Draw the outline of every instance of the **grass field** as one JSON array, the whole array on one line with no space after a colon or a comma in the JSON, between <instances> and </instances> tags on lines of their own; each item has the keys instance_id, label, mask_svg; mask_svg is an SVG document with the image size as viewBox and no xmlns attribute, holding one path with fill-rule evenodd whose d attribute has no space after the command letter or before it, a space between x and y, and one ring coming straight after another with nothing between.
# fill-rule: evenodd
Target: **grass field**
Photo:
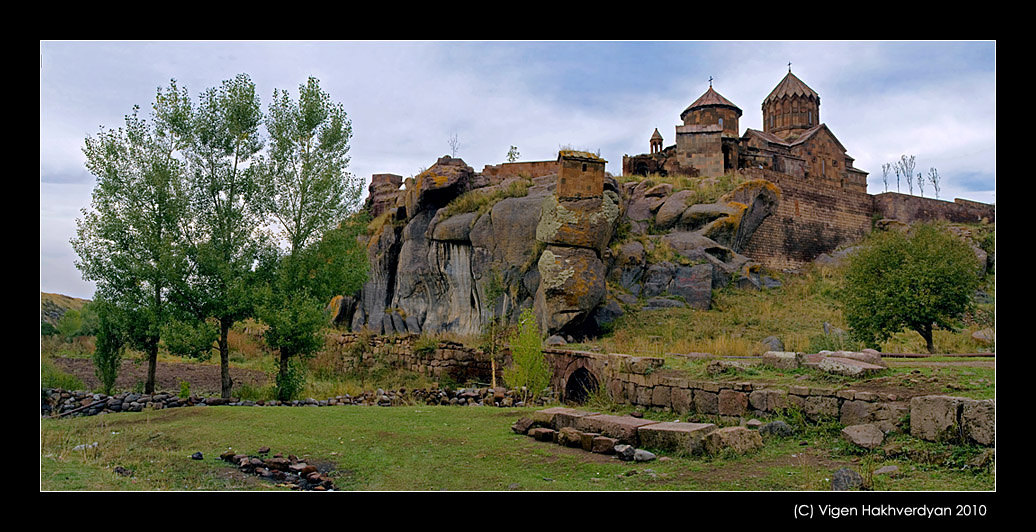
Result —
<instances>
[{"instance_id":1,"label":"grass field","mask_svg":"<svg viewBox=\"0 0 1036 532\"><path fill-rule=\"evenodd\" d=\"M861 451L840 439L837 424L799 424L796 436L767 440L762 451L741 457L696 457L659 452L666 459L638 464L543 442L512 433L509 425L532 410L483 407L415 407L369 407L200 407L66 419L41 419L41 490L112 491L137 490L186 491L286 490L255 477L247 476L217 457L226 450L253 455L260 446L333 467L331 475L338 490L373 491L659 491L671 490L764 491L830 490L830 475L840 467L852 467L866 474L886 465L898 466L893 475L871 475L870 488L876 490L995 490L995 475L990 469L967 466L983 449L927 443L903 436L892 437L887 450ZM114 471L117 466L133 472L132 476L121 476ZM97 446L75 451L76 446L95 442ZM194 452L203 452L204 460L191 460Z\"/></svg>"}]
</instances>

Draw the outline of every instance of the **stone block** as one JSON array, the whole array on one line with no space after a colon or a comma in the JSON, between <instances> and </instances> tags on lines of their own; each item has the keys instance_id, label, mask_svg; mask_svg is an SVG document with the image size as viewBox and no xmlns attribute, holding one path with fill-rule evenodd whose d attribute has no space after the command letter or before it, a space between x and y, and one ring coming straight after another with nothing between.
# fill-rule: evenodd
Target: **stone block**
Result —
<instances>
[{"instance_id":1,"label":"stone block","mask_svg":"<svg viewBox=\"0 0 1036 532\"><path fill-rule=\"evenodd\" d=\"M740 454L759 449L763 444L761 434L743 427L727 427L711 431L704 439L704 450L711 455L715 455L727 450Z\"/></svg>"},{"instance_id":2,"label":"stone block","mask_svg":"<svg viewBox=\"0 0 1036 532\"><path fill-rule=\"evenodd\" d=\"M577 419L575 428L584 432L592 432L616 439L623 443L636 446L639 442L638 433L638 428L657 423L656 421L628 416L619 416L603 414L581 417Z\"/></svg>"},{"instance_id":3,"label":"stone block","mask_svg":"<svg viewBox=\"0 0 1036 532\"><path fill-rule=\"evenodd\" d=\"M581 445L582 449L589 452L593 452L593 440L601 435L596 433L592 433L580 432L581 441Z\"/></svg>"},{"instance_id":4,"label":"stone block","mask_svg":"<svg viewBox=\"0 0 1036 532\"><path fill-rule=\"evenodd\" d=\"M555 407L537 411L532 414L532 418L535 424L552 428L558 430L563 427L574 426L576 419L583 417L598 414L595 412L589 412L570 408L560 407Z\"/></svg>"},{"instance_id":5,"label":"stone block","mask_svg":"<svg viewBox=\"0 0 1036 532\"><path fill-rule=\"evenodd\" d=\"M797 369L800 365L802 356L794 352L768 351L762 355L762 364L771 367L778 369Z\"/></svg>"},{"instance_id":6,"label":"stone block","mask_svg":"<svg viewBox=\"0 0 1036 532\"><path fill-rule=\"evenodd\" d=\"M818 369L827 373L858 378L867 376L881 371L885 369L884 367L854 359L839 357L829 356L822 359L818 364Z\"/></svg>"},{"instance_id":7,"label":"stone block","mask_svg":"<svg viewBox=\"0 0 1036 532\"><path fill-rule=\"evenodd\" d=\"M618 444L618 440L614 438L610 438L605 436L596 436L592 439L591 452L601 454L613 454L615 445Z\"/></svg>"},{"instance_id":8,"label":"stone block","mask_svg":"<svg viewBox=\"0 0 1036 532\"><path fill-rule=\"evenodd\" d=\"M558 430L557 443L567 447L582 447L582 441L583 433L580 431L572 427L563 427Z\"/></svg>"},{"instance_id":9,"label":"stone block","mask_svg":"<svg viewBox=\"0 0 1036 532\"><path fill-rule=\"evenodd\" d=\"M552 429L544 427L537 427L529 430L528 435L538 441L550 442L554 440L554 436L556 431Z\"/></svg>"},{"instance_id":10,"label":"stone block","mask_svg":"<svg viewBox=\"0 0 1036 532\"><path fill-rule=\"evenodd\" d=\"M960 422L961 434L967 440L986 446L995 446L995 399L981 400L964 399L961 407Z\"/></svg>"},{"instance_id":11,"label":"stone block","mask_svg":"<svg viewBox=\"0 0 1036 532\"><path fill-rule=\"evenodd\" d=\"M659 385L653 388L650 404L651 406L664 407L671 407L671 387Z\"/></svg>"},{"instance_id":12,"label":"stone block","mask_svg":"<svg viewBox=\"0 0 1036 532\"><path fill-rule=\"evenodd\" d=\"M749 403L751 407L760 411L771 412L787 407L787 392L783 390L772 389L754 390L749 395Z\"/></svg>"},{"instance_id":13,"label":"stone block","mask_svg":"<svg viewBox=\"0 0 1036 532\"><path fill-rule=\"evenodd\" d=\"M836 418L840 415L838 398L826 396L810 396L805 398L804 403L803 410L808 418L815 421L825 417Z\"/></svg>"},{"instance_id":14,"label":"stone block","mask_svg":"<svg viewBox=\"0 0 1036 532\"><path fill-rule=\"evenodd\" d=\"M747 411L748 403L748 394L732 390L722 390L718 395L718 410L720 415L739 416L743 414Z\"/></svg>"},{"instance_id":15,"label":"stone block","mask_svg":"<svg viewBox=\"0 0 1036 532\"><path fill-rule=\"evenodd\" d=\"M718 403L718 393L715 393L703 390L695 390L693 395L694 399L695 410L699 413L704 414L719 414Z\"/></svg>"},{"instance_id":16,"label":"stone block","mask_svg":"<svg viewBox=\"0 0 1036 532\"><path fill-rule=\"evenodd\" d=\"M932 395L912 398L910 404L910 434L917 438L930 441L938 441L957 440L960 435L960 428L958 415L963 399L956 397Z\"/></svg>"},{"instance_id":17,"label":"stone block","mask_svg":"<svg viewBox=\"0 0 1036 532\"><path fill-rule=\"evenodd\" d=\"M702 452L704 448L703 442L706 435L717 429L716 425L709 423L663 422L642 427L637 431L642 447L658 450L684 452L691 454L697 454Z\"/></svg>"},{"instance_id":18,"label":"stone block","mask_svg":"<svg viewBox=\"0 0 1036 532\"><path fill-rule=\"evenodd\" d=\"M693 410L693 393L691 389L687 388L671 388L671 404L674 411L680 414L687 414Z\"/></svg>"}]
</instances>

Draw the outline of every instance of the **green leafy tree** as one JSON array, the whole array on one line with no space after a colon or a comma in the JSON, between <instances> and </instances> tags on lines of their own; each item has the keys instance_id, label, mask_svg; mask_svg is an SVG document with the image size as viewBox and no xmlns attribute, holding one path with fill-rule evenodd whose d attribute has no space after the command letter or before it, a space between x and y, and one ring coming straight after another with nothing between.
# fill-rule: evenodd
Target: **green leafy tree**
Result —
<instances>
[{"instance_id":1,"label":"green leafy tree","mask_svg":"<svg viewBox=\"0 0 1036 532\"><path fill-rule=\"evenodd\" d=\"M201 93L196 109L186 91L178 91L174 82L161 97L157 115L171 130L179 133L179 147L189 170L186 181L190 209L181 227L190 260L173 291L178 313L166 329L169 349L188 356L205 357L214 340L220 359L222 397L229 399L233 383L229 371L229 332L234 323L255 315L254 265L267 241L260 229L263 225L266 205L260 183L261 171L252 163L263 146L259 131L264 117L254 83L245 73ZM215 320L217 330L214 336L209 319Z\"/></svg>"},{"instance_id":2,"label":"green leafy tree","mask_svg":"<svg viewBox=\"0 0 1036 532\"><path fill-rule=\"evenodd\" d=\"M70 340L79 334L83 322L82 314L77 310L73 309L69 309L61 317L57 324L57 330L66 340Z\"/></svg>"},{"instance_id":3,"label":"green leafy tree","mask_svg":"<svg viewBox=\"0 0 1036 532\"><path fill-rule=\"evenodd\" d=\"M150 122L139 117L139 107L134 106L132 114L126 116L124 128L103 130L95 137L86 139L84 150L87 168L96 178L91 210L83 209L83 217L77 221L77 236L70 241L79 258L75 263L85 280L97 282L95 298L112 301L129 312L124 328L129 345L146 353L148 362L148 374L145 385L145 392L153 394L161 327L169 317L169 291L181 269L179 265L183 258L179 227L186 209L186 195L183 189L184 165L174 156L177 135L158 120ZM162 104L159 96L155 106Z\"/></svg>"},{"instance_id":4,"label":"green leafy tree","mask_svg":"<svg viewBox=\"0 0 1036 532\"><path fill-rule=\"evenodd\" d=\"M522 396L523 401L535 400L549 384L551 375L550 369L542 353L542 344L543 338L540 332L535 315L531 309L527 308L522 310L517 327L509 339L512 361L512 366L504 371L504 378L510 387L514 388L523 389Z\"/></svg>"},{"instance_id":5,"label":"green leafy tree","mask_svg":"<svg viewBox=\"0 0 1036 532\"><path fill-rule=\"evenodd\" d=\"M279 226L283 248L270 260L264 261L270 272L259 316L269 327L264 336L269 346L280 351L278 383L292 381L292 357L310 355L323 345L322 330L328 322L326 311L327 302L335 295L356 293L366 279L367 257L355 238L366 225L349 215L358 211L363 184L347 172L349 143L352 133L351 124L341 104L333 103L316 78L311 77L300 88L297 102L287 91L275 91L265 120L270 139L266 158L259 161L269 210ZM279 393L284 400L293 387L279 386Z\"/></svg>"},{"instance_id":6,"label":"green leafy tree","mask_svg":"<svg viewBox=\"0 0 1036 532\"><path fill-rule=\"evenodd\" d=\"M126 338L125 331L125 317L120 310L113 304L96 300L98 318L95 349L92 359L95 367L95 374L100 382L102 392L110 396L115 390L115 385L121 366L125 351Z\"/></svg>"},{"instance_id":7,"label":"green leafy tree","mask_svg":"<svg viewBox=\"0 0 1036 532\"><path fill-rule=\"evenodd\" d=\"M507 160L512 163L516 161L520 157L520 153L518 151L517 147L512 145L509 149L507 156Z\"/></svg>"},{"instance_id":8,"label":"green leafy tree","mask_svg":"<svg viewBox=\"0 0 1036 532\"><path fill-rule=\"evenodd\" d=\"M363 183L347 172L349 143L352 133L351 124L341 104L332 103L329 95L321 90L317 78L310 77L305 85L300 85L298 102L293 100L288 92L275 90L266 121L266 128L270 136L268 156L262 163L264 170L263 182L266 187L264 195L270 202L270 211L278 223L290 254L322 237L324 232L334 228L360 205Z\"/></svg>"},{"instance_id":9,"label":"green leafy tree","mask_svg":"<svg viewBox=\"0 0 1036 532\"><path fill-rule=\"evenodd\" d=\"M334 295L357 292L366 280L367 264L365 249L357 239L368 223L365 214L357 213L339 227L325 233L323 239L290 253L281 253L266 260L269 281L264 292L264 302L259 310L259 316L268 327L264 334L265 341L271 348L280 351L277 380L279 400L290 400L302 388L303 370L293 359L308 356L323 348L325 340L323 332L331 317L326 304Z\"/></svg>"},{"instance_id":10,"label":"green leafy tree","mask_svg":"<svg viewBox=\"0 0 1036 532\"><path fill-rule=\"evenodd\" d=\"M875 233L850 258L840 296L852 335L876 348L894 333L907 329L913 330L922 336L929 352L934 354L933 331L935 327L952 330L959 326L959 319L972 307L972 298L980 280L980 266L973 251L957 237L932 224L919 224L906 233L895 231Z\"/></svg>"}]
</instances>

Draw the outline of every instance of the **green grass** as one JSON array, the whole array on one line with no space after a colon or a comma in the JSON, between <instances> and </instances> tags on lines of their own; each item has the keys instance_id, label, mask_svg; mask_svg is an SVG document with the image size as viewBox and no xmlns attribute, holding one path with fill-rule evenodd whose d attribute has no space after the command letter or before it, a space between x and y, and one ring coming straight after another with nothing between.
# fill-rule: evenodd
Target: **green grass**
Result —
<instances>
[{"instance_id":1,"label":"green grass","mask_svg":"<svg viewBox=\"0 0 1036 532\"><path fill-rule=\"evenodd\" d=\"M671 453L665 461L631 463L535 440L510 432L510 424L533 410L483 407L344 407L316 408L292 407L200 407L67 419L41 419L41 490L281 490L270 484L241 474L217 457L225 449L251 455L264 444L279 452L334 465L333 479L339 490L432 491L537 491L712 490L717 491L828 490L831 472L842 466L860 467L860 461L899 464L900 475L880 480L875 489L902 490L990 490L996 485L993 472L963 467L981 449L930 444L901 437L911 447L888 457L880 450L864 453L851 448L838 437L835 424L799 425L799 433L789 438L768 439L762 451L741 457L690 457ZM97 441L97 448L74 452L75 445ZM135 472L132 477L114 474L116 465ZM201 451L205 459L192 461L189 455ZM806 454L821 459L820 463L801 460Z\"/></svg>"}]
</instances>

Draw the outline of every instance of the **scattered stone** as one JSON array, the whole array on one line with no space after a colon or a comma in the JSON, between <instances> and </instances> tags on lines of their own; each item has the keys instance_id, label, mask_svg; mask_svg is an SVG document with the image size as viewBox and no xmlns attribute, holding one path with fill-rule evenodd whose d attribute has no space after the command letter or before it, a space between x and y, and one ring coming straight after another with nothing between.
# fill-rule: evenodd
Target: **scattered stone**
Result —
<instances>
[{"instance_id":1,"label":"scattered stone","mask_svg":"<svg viewBox=\"0 0 1036 532\"><path fill-rule=\"evenodd\" d=\"M898 466L892 465L884 466L874 471L873 475L881 475L892 474L898 472Z\"/></svg>"},{"instance_id":2,"label":"scattered stone","mask_svg":"<svg viewBox=\"0 0 1036 532\"><path fill-rule=\"evenodd\" d=\"M787 423L781 420L776 420L765 424L760 427L758 433L768 435L779 437L791 437L794 433L794 429Z\"/></svg>"},{"instance_id":3,"label":"scattered stone","mask_svg":"<svg viewBox=\"0 0 1036 532\"><path fill-rule=\"evenodd\" d=\"M710 454L715 455L727 450L738 454L742 454L760 449L763 445L761 436L758 432L752 431L744 427L727 427L715 430L706 435L704 441L704 450Z\"/></svg>"},{"instance_id":4,"label":"scattered stone","mask_svg":"<svg viewBox=\"0 0 1036 532\"><path fill-rule=\"evenodd\" d=\"M748 420L745 424L746 427L752 430L757 430L761 428L763 424L763 422L757 419L752 419Z\"/></svg>"},{"instance_id":5,"label":"scattered stone","mask_svg":"<svg viewBox=\"0 0 1036 532\"><path fill-rule=\"evenodd\" d=\"M854 425L845 427L841 432L844 438L856 445L869 449L873 449L881 445L884 439L884 433L874 425L868 424Z\"/></svg>"},{"instance_id":6,"label":"scattered stone","mask_svg":"<svg viewBox=\"0 0 1036 532\"><path fill-rule=\"evenodd\" d=\"M843 467L835 472L832 476L831 481L831 489L834 491L847 491L857 489L863 485L863 478L859 473L852 469Z\"/></svg>"},{"instance_id":7,"label":"scattered stone","mask_svg":"<svg viewBox=\"0 0 1036 532\"><path fill-rule=\"evenodd\" d=\"M191 455L191 459L196 460L202 460L204 455L200 452L195 452L195 453Z\"/></svg>"},{"instance_id":8,"label":"scattered stone","mask_svg":"<svg viewBox=\"0 0 1036 532\"><path fill-rule=\"evenodd\" d=\"M633 446L625 444L618 444L614 446L614 451L616 455L620 460L625 461L631 461L635 459L636 450Z\"/></svg>"},{"instance_id":9,"label":"scattered stone","mask_svg":"<svg viewBox=\"0 0 1036 532\"><path fill-rule=\"evenodd\" d=\"M884 367L853 359L833 356L825 356L817 365L818 369L827 373L851 377L861 377L882 371Z\"/></svg>"},{"instance_id":10,"label":"scattered stone","mask_svg":"<svg viewBox=\"0 0 1036 532\"><path fill-rule=\"evenodd\" d=\"M968 462L969 467L983 468L987 467L995 461L995 448L991 448L985 450L979 455Z\"/></svg>"},{"instance_id":11,"label":"scattered stone","mask_svg":"<svg viewBox=\"0 0 1036 532\"><path fill-rule=\"evenodd\" d=\"M634 452L634 461L639 462L646 462L651 461L656 459L656 455L648 451L641 449L636 449Z\"/></svg>"},{"instance_id":12,"label":"scattered stone","mask_svg":"<svg viewBox=\"0 0 1036 532\"><path fill-rule=\"evenodd\" d=\"M546 339L546 344L552 346L566 345L568 342L562 337L558 335L552 335Z\"/></svg>"},{"instance_id":13,"label":"scattered stone","mask_svg":"<svg viewBox=\"0 0 1036 532\"><path fill-rule=\"evenodd\" d=\"M795 369L799 367L803 356L794 352L787 352L774 350L765 352L762 356L762 364L768 366L779 369Z\"/></svg>"},{"instance_id":14,"label":"scattered stone","mask_svg":"<svg viewBox=\"0 0 1036 532\"><path fill-rule=\"evenodd\" d=\"M121 476L133 476L133 471L127 469L121 466L116 466L113 470L115 473Z\"/></svg>"},{"instance_id":15,"label":"scattered stone","mask_svg":"<svg viewBox=\"0 0 1036 532\"><path fill-rule=\"evenodd\" d=\"M529 429L534 425L534 421L530 418L526 417L521 417L512 425L511 429L514 433L523 435L528 433Z\"/></svg>"},{"instance_id":16,"label":"scattered stone","mask_svg":"<svg viewBox=\"0 0 1036 532\"><path fill-rule=\"evenodd\" d=\"M264 447L259 448L257 452L261 455L266 454L270 452L270 447L266 446L262 446Z\"/></svg>"}]
</instances>

